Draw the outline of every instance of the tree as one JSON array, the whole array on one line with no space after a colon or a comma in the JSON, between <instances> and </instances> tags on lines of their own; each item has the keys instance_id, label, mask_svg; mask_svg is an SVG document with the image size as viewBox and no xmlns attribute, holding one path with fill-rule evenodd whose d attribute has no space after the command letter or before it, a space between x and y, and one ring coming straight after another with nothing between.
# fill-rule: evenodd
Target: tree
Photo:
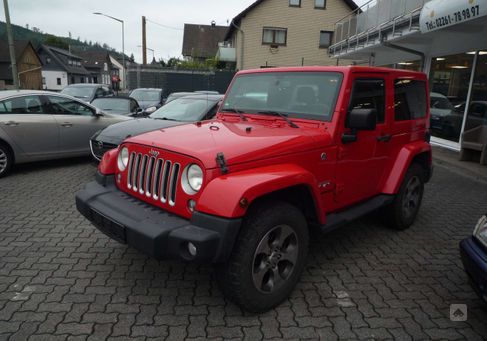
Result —
<instances>
[{"instance_id":1,"label":"tree","mask_svg":"<svg viewBox=\"0 0 487 341\"><path fill-rule=\"evenodd\" d=\"M65 39L52 35L48 35L44 40L43 42L44 44L56 47L63 49L69 49L69 45L66 41Z\"/></svg>"},{"instance_id":2,"label":"tree","mask_svg":"<svg viewBox=\"0 0 487 341\"><path fill-rule=\"evenodd\" d=\"M133 52L130 56L129 61L133 63L135 62L135 58Z\"/></svg>"}]
</instances>

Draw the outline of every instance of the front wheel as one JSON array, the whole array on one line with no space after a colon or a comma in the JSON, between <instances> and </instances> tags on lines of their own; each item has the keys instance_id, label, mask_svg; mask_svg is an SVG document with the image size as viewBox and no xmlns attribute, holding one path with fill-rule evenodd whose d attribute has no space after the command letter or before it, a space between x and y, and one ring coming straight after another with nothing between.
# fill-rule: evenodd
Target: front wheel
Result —
<instances>
[{"instance_id":1,"label":"front wheel","mask_svg":"<svg viewBox=\"0 0 487 341\"><path fill-rule=\"evenodd\" d=\"M221 289L228 298L243 308L251 312L261 312L271 309L287 298L295 286L304 267L308 249L308 229L306 221L302 213L295 207L287 203L281 202L277 203L266 203L252 210L245 220L229 261L217 270L217 278Z\"/></svg>"},{"instance_id":2,"label":"front wheel","mask_svg":"<svg viewBox=\"0 0 487 341\"><path fill-rule=\"evenodd\" d=\"M13 164L13 158L12 154L10 150L5 144L0 142L0 178L6 176L9 172Z\"/></svg>"},{"instance_id":3,"label":"front wheel","mask_svg":"<svg viewBox=\"0 0 487 341\"><path fill-rule=\"evenodd\" d=\"M418 213L422 200L424 188L424 172L421 166L413 163L408 170L404 178L399 190L393 202L386 209L387 224L394 229L402 230L406 229L412 225Z\"/></svg>"}]
</instances>

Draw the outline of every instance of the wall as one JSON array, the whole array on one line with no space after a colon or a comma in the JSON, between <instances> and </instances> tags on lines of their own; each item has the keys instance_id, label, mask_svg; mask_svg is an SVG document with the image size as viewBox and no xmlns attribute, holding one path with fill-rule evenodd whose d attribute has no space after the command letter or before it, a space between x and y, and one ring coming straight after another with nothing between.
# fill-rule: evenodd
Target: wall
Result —
<instances>
[{"instance_id":1,"label":"wall","mask_svg":"<svg viewBox=\"0 0 487 341\"><path fill-rule=\"evenodd\" d=\"M220 93L225 93L228 86L233 78L235 72L231 71L212 71L190 70L177 70L165 68L138 65L137 67L130 67L127 71L128 89L143 88L162 88L166 96L173 92L195 91L202 90L208 90L217 91Z\"/></svg>"},{"instance_id":2,"label":"wall","mask_svg":"<svg viewBox=\"0 0 487 341\"><path fill-rule=\"evenodd\" d=\"M45 84L43 85L45 90L52 90L59 91L63 89L64 87L68 85L68 82L67 73L63 71L47 71L43 70L42 73L42 77L45 78ZM61 78L61 85L57 85L57 78Z\"/></svg>"},{"instance_id":3,"label":"wall","mask_svg":"<svg viewBox=\"0 0 487 341\"><path fill-rule=\"evenodd\" d=\"M28 44L28 46L20 57L19 56L18 68L20 87L22 89L27 89L38 90L42 89L41 65L39 60L36 55L35 51Z\"/></svg>"},{"instance_id":4,"label":"wall","mask_svg":"<svg viewBox=\"0 0 487 341\"><path fill-rule=\"evenodd\" d=\"M259 68L266 65L271 66L327 65L336 65L336 60L328 57L328 48L319 48L320 30L329 31L334 31L334 23L352 11L342 0L327 0L326 9L314 9L314 0L301 0L301 7L289 7L289 0L266 0L249 12L241 21L240 26L244 32L244 60L242 66L241 55L241 48L242 42L241 33L236 30L237 64L237 69ZM287 46L280 46L276 49L270 49L269 45L262 45L263 27L274 27L287 28ZM347 60L347 64L352 63Z\"/></svg>"}]
</instances>

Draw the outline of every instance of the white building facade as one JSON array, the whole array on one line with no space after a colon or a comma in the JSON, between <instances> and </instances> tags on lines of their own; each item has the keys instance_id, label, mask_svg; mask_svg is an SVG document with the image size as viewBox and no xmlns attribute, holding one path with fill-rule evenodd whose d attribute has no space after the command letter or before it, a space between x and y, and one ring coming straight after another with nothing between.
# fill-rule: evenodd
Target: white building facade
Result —
<instances>
[{"instance_id":1,"label":"white building facade","mask_svg":"<svg viewBox=\"0 0 487 341\"><path fill-rule=\"evenodd\" d=\"M42 70L42 82L44 90L61 91L65 87L68 85L68 79L67 72L63 71L58 71Z\"/></svg>"},{"instance_id":2,"label":"white building facade","mask_svg":"<svg viewBox=\"0 0 487 341\"><path fill-rule=\"evenodd\" d=\"M329 49L330 56L340 59L360 60L362 64L391 67L423 71L429 76L431 123L432 142L454 150L460 150L463 133L487 124L487 0L372 0L335 24L333 45Z\"/></svg>"}]
</instances>

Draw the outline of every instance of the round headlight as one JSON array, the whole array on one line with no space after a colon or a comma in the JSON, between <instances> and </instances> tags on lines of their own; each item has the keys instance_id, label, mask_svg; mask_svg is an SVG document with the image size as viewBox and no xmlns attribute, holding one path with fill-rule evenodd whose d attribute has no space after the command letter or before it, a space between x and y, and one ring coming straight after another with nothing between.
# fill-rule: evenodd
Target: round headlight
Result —
<instances>
[{"instance_id":1,"label":"round headlight","mask_svg":"<svg viewBox=\"0 0 487 341\"><path fill-rule=\"evenodd\" d=\"M125 147L123 147L120 151L118 155L118 160L117 164L120 171L124 171L126 168L128 164L129 158L129 153L127 148Z\"/></svg>"},{"instance_id":2,"label":"round headlight","mask_svg":"<svg viewBox=\"0 0 487 341\"><path fill-rule=\"evenodd\" d=\"M188 194L192 195L198 192L201 188L203 181L203 171L198 165L194 164L190 164L184 169L183 174L181 180L183 190Z\"/></svg>"}]
</instances>

